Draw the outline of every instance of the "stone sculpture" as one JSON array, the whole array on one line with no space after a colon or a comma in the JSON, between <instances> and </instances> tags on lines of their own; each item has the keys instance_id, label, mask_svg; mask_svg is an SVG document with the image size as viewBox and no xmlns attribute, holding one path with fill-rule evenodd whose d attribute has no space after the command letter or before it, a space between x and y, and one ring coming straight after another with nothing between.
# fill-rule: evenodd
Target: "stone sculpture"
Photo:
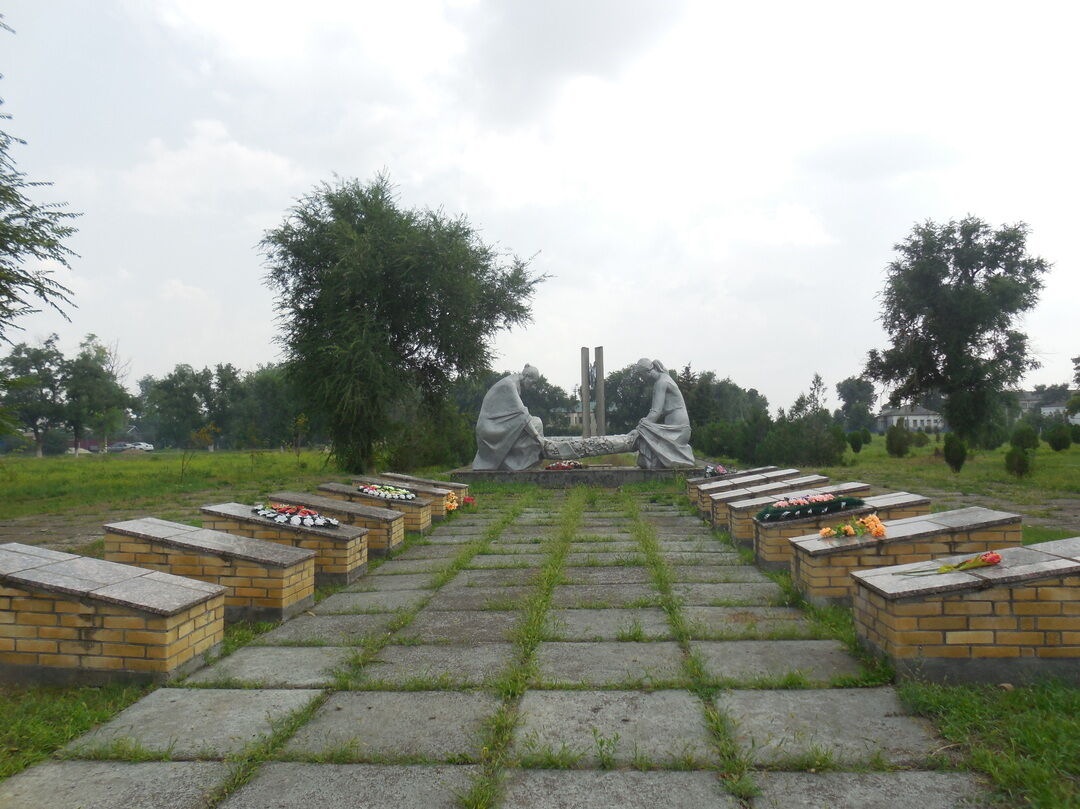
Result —
<instances>
[{"instance_id":1,"label":"stone sculpture","mask_svg":"<svg viewBox=\"0 0 1080 809\"><path fill-rule=\"evenodd\" d=\"M688 441L691 433L689 419L682 393L661 362L642 358L636 365L636 371L643 381L651 381L654 387L650 412L640 420L635 431L637 435L638 466L648 469L691 467L696 463Z\"/></svg>"},{"instance_id":2,"label":"stone sculpture","mask_svg":"<svg viewBox=\"0 0 1080 809\"><path fill-rule=\"evenodd\" d=\"M476 426L477 452L472 465L473 470L524 470L540 461L543 426L540 419L531 415L521 399L521 390L532 386L540 377L539 371L527 363L520 374L511 374L496 382L485 395Z\"/></svg>"}]
</instances>

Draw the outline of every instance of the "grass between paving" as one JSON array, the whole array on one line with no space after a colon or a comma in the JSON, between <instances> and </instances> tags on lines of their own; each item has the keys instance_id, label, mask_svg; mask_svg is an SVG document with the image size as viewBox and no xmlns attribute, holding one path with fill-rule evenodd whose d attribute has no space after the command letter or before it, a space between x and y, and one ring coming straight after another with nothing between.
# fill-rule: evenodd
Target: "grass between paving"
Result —
<instances>
[{"instance_id":1,"label":"grass between paving","mask_svg":"<svg viewBox=\"0 0 1080 809\"><path fill-rule=\"evenodd\" d=\"M493 687L503 704L486 723L481 751L481 770L468 791L457 797L461 809L490 809L500 797L504 772L511 763L511 746L514 732L519 720L519 702L535 672L535 652L544 635L544 629L554 587L559 583L564 560L577 529L585 503L594 497L595 493L578 487L568 494L561 513L558 531L544 543L546 557L533 592L522 608L522 616L513 635L514 654L508 667Z\"/></svg>"}]
</instances>

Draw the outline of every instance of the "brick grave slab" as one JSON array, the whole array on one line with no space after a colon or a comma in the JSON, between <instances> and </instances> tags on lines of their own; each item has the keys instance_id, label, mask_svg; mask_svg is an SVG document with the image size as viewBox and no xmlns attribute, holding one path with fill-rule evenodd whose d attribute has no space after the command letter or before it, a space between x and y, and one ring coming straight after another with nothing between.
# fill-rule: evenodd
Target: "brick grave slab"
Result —
<instances>
[{"instance_id":1,"label":"brick grave slab","mask_svg":"<svg viewBox=\"0 0 1080 809\"><path fill-rule=\"evenodd\" d=\"M718 528L726 527L732 544L751 547L755 533L754 515L764 507L781 500L818 494L832 494L836 496L861 495L870 492L869 484L858 482L845 482L840 484L823 485L780 492L765 492L755 494L748 498L733 500L725 504L726 514L726 526L718 525Z\"/></svg>"},{"instance_id":2,"label":"brick grave slab","mask_svg":"<svg viewBox=\"0 0 1080 809\"><path fill-rule=\"evenodd\" d=\"M800 470L793 468L771 470L754 474L749 474L701 483L696 486L697 497L690 501L695 504L700 516L707 519L711 512L711 495L735 489L746 488L780 482L790 479L798 478L803 475Z\"/></svg>"},{"instance_id":3,"label":"brick grave slab","mask_svg":"<svg viewBox=\"0 0 1080 809\"><path fill-rule=\"evenodd\" d=\"M225 621L248 620L283 620L309 607L314 603L315 551L152 518L141 518L104 525L104 555L106 560L133 564L226 587Z\"/></svg>"},{"instance_id":4,"label":"brick grave slab","mask_svg":"<svg viewBox=\"0 0 1080 809\"><path fill-rule=\"evenodd\" d=\"M880 540L868 534L861 536L823 538L816 533L788 540L792 547L792 582L809 601L820 605L832 603L850 604L855 588L851 573L856 570L930 561L936 557L957 554L976 554L1018 545L1021 541L1021 516L978 506L905 519L885 522L886 536Z\"/></svg>"},{"instance_id":5,"label":"brick grave slab","mask_svg":"<svg viewBox=\"0 0 1080 809\"><path fill-rule=\"evenodd\" d=\"M853 572L855 587L853 603L856 631L861 644L888 657L900 675L942 682L1024 682L1053 676L1080 684L1080 537L998 550L1003 560L998 565L927 576L904 575L908 571L928 570L971 557L972 553L925 562Z\"/></svg>"},{"instance_id":6,"label":"brick grave slab","mask_svg":"<svg viewBox=\"0 0 1080 809\"><path fill-rule=\"evenodd\" d=\"M317 586L348 584L360 577L367 569L368 556L367 539L368 529L342 523L336 527L310 527L279 522L255 514L251 506L235 503L201 506L203 528L315 551L315 582Z\"/></svg>"},{"instance_id":7,"label":"brick grave slab","mask_svg":"<svg viewBox=\"0 0 1080 809\"><path fill-rule=\"evenodd\" d=\"M277 491L268 495L269 500L290 505L305 506L350 525L368 529L368 553L374 556L387 556L400 546L406 535L405 515L400 511L383 506L378 507L349 502L341 499L294 491Z\"/></svg>"},{"instance_id":8,"label":"brick grave slab","mask_svg":"<svg viewBox=\"0 0 1080 809\"><path fill-rule=\"evenodd\" d=\"M927 515L930 510L930 498L905 492L892 492L864 498L865 505L839 512L788 520L763 522L753 517L754 530L753 545L756 565L767 570L785 570L789 569L792 553L790 539L807 535L824 527L869 514L876 514L883 522Z\"/></svg>"},{"instance_id":9,"label":"brick grave slab","mask_svg":"<svg viewBox=\"0 0 1080 809\"><path fill-rule=\"evenodd\" d=\"M777 466L763 466L744 470L736 470L720 476L695 476L685 478L686 493L691 502L696 502L696 488L704 483L711 482L776 470ZM675 511L669 507L655 506L652 510L662 512L672 513Z\"/></svg>"},{"instance_id":10,"label":"brick grave slab","mask_svg":"<svg viewBox=\"0 0 1080 809\"><path fill-rule=\"evenodd\" d=\"M406 484L416 484L445 489L455 492L458 496L460 506L464 497L469 496L469 487L467 483L451 481L445 481L418 477L406 474L389 472L383 472L378 476Z\"/></svg>"},{"instance_id":11,"label":"brick grave slab","mask_svg":"<svg viewBox=\"0 0 1080 809\"><path fill-rule=\"evenodd\" d=\"M134 566L95 559L17 543L0 544L0 680L41 684L103 684L114 680L163 681L193 670L202 664L204 652L214 652L223 640L225 587Z\"/></svg>"},{"instance_id":12,"label":"brick grave slab","mask_svg":"<svg viewBox=\"0 0 1080 809\"><path fill-rule=\"evenodd\" d=\"M403 514L406 531L425 532L432 527L432 499L418 496L411 500L388 499L365 494L354 486L340 483L329 482L318 485L318 491L332 498L343 500L352 503L377 508L390 508Z\"/></svg>"},{"instance_id":13,"label":"brick grave slab","mask_svg":"<svg viewBox=\"0 0 1080 809\"><path fill-rule=\"evenodd\" d=\"M404 489L422 498L430 501L431 517L433 522L444 521L448 513L447 506L448 496L452 493L450 489L417 483L407 483L382 476L359 475L350 477L350 483L355 484L386 485Z\"/></svg>"},{"instance_id":14,"label":"brick grave slab","mask_svg":"<svg viewBox=\"0 0 1080 809\"><path fill-rule=\"evenodd\" d=\"M758 485L730 489L708 496L709 505L704 517L716 530L725 530L729 524L729 503L746 500L773 494L781 494L826 485L830 479L826 476L818 475L806 475Z\"/></svg>"}]
</instances>

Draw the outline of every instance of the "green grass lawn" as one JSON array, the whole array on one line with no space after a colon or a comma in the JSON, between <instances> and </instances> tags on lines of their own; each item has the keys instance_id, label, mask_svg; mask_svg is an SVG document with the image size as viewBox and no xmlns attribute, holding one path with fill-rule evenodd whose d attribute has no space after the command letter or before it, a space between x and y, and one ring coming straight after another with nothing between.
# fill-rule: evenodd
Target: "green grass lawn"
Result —
<instances>
[{"instance_id":1,"label":"green grass lawn","mask_svg":"<svg viewBox=\"0 0 1080 809\"><path fill-rule=\"evenodd\" d=\"M35 458L8 455L0 459L0 488L5 494L0 500L0 520L38 514L54 514L80 509L103 509L118 503L128 507L176 507L169 501L186 494L213 490L219 502L222 498L248 502L275 488L307 488L340 475L337 469L327 465L327 453L308 451L299 454L262 451L200 452L190 454L169 451L165 452Z\"/></svg>"}]
</instances>

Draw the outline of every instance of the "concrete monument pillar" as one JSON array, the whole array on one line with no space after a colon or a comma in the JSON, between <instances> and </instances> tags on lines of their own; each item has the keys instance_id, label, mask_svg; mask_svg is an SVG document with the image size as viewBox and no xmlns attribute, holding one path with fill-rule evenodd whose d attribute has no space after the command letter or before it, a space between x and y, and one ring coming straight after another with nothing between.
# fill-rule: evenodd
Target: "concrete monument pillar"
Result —
<instances>
[{"instance_id":1,"label":"concrete monument pillar","mask_svg":"<svg viewBox=\"0 0 1080 809\"><path fill-rule=\"evenodd\" d=\"M594 347L595 393L595 406L594 435L601 436L606 436L606 409L603 352L603 346Z\"/></svg>"},{"instance_id":2,"label":"concrete monument pillar","mask_svg":"<svg viewBox=\"0 0 1080 809\"><path fill-rule=\"evenodd\" d=\"M590 402L590 372L589 351L588 347L581 347L581 381L580 396L582 411L582 437L589 437L593 435Z\"/></svg>"}]
</instances>

